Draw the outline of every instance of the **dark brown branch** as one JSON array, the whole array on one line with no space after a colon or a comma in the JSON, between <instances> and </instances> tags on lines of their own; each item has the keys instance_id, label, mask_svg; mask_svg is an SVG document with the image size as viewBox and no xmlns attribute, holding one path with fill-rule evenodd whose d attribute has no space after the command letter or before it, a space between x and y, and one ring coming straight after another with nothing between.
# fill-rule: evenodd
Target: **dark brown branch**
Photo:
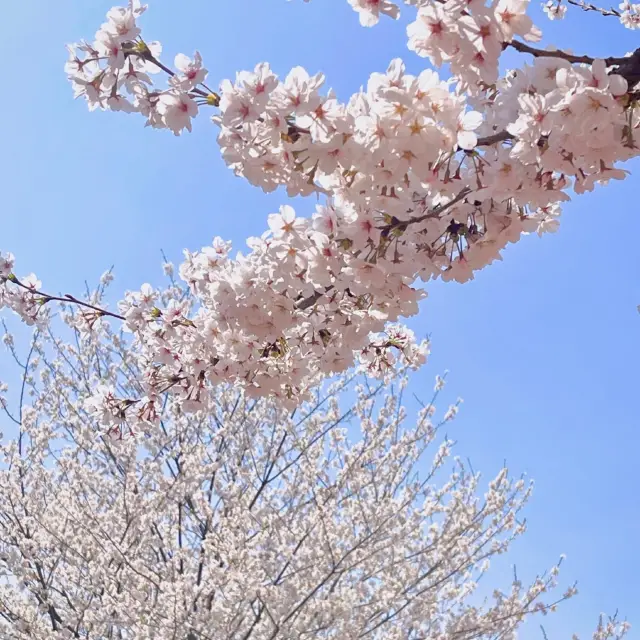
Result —
<instances>
[{"instance_id":1,"label":"dark brown branch","mask_svg":"<svg viewBox=\"0 0 640 640\"><path fill-rule=\"evenodd\" d=\"M513 48L522 53L526 53L538 57L550 57L562 59L574 64L580 63L587 64L592 64L596 58L586 55L573 55L561 50L546 50L533 47L517 40L510 41L502 46ZM603 59L607 66L623 65L628 61L629 57L608 57Z\"/></svg>"},{"instance_id":2,"label":"dark brown branch","mask_svg":"<svg viewBox=\"0 0 640 640\"><path fill-rule=\"evenodd\" d=\"M476 146L490 146L499 142L516 139L512 134L511 134L505 130L478 139Z\"/></svg>"},{"instance_id":3,"label":"dark brown branch","mask_svg":"<svg viewBox=\"0 0 640 640\"><path fill-rule=\"evenodd\" d=\"M630 88L633 88L640 80L640 49L636 49L633 54L623 57L609 57L602 59L607 67L615 67L612 72L625 78ZM575 55L559 50L555 50L551 51L539 49L515 40L503 45L505 48L509 46L522 53L527 53L536 57L552 57L562 59L574 64L578 63L591 64L595 61L595 58L585 55L581 56Z\"/></svg>"},{"instance_id":4,"label":"dark brown branch","mask_svg":"<svg viewBox=\"0 0 640 640\"><path fill-rule=\"evenodd\" d=\"M325 292L316 292L310 296L299 301L296 305L296 310L305 310L310 307L314 305L321 297L333 289L333 285L326 287Z\"/></svg>"},{"instance_id":5,"label":"dark brown branch","mask_svg":"<svg viewBox=\"0 0 640 640\"><path fill-rule=\"evenodd\" d=\"M471 193L471 189L467 187L460 192L457 196L448 202L433 208L432 210L420 216L414 216L404 223L405 225L418 223L430 218L439 217L442 213L462 200Z\"/></svg>"},{"instance_id":6,"label":"dark brown branch","mask_svg":"<svg viewBox=\"0 0 640 640\"><path fill-rule=\"evenodd\" d=\"M631 56L625 58L624 62L617 67L614 71L617 74L623 77L627 80L630 89L634 88L640 80L640 49L636 49Z\"/></svg>"}]
</instances>

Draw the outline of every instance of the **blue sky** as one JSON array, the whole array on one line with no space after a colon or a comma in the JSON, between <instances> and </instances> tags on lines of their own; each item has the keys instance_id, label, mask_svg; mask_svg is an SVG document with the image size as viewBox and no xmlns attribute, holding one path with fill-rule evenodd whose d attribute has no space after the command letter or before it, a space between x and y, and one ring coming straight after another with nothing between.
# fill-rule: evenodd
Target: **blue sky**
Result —
<instances>
[{"instance_id":1,"label":"blue sky","mask_svg":"<svg viewBox=\"0 0 640 640\"><path fill-rule=\"evenodd\" d=\"M640 639L640 557L637 544L640 534L637 462L640 420L636 404L640 347L640 262L635 231L636 186L640 165L636 162L628 179L579 198L567 205L559 234L541 239L532 236L506 251L504 262L487 268L472 284L434 284L412 328L433 338L432 364L414 378L413 390L429 397L435 373L449 369L449 397L463 396L465 403L451 435L459 440L458 453L471 457L475 468L491 476L506 459L513 473L526 472L538 485L528 513L529 530L510 556L525 577L554 563L561 552L567 553L565 580L578 579L581 595L544 623L551 639L590 634L599 611L622 610L637 627L630 637ZM266 195L231 174L220 159L215 128L202 116L191 135L180 137L144 128L139 116L88 112L83 102L74 102L63 72L66 42L92 37L112 2L101 0L59 0L46 3L9 3L0 24L0 58L3 62L0 140L2 218L0 249L16 253L19 273L37 272L49 291L82 292L85 278L94 283L105 269L115 263L117 291L161 280L160 248L178 263L183 248L198 249L218 234L242 248L245 237L263 232L267 216L286 200L284 193ZM345 0L293 0L180 1L155 0L142 20L144 37L163 41L166 61L199 48L209 69L211 85L265 59L282 75L295 65L326 73L327 81L343 99L364 84L372 71L384 71L392 57L403 57L411 71L419 71L425 63L406 49L403 25L386 20L373 30L363 30ZM638 39L614 20L572 10L566 22L552 23L536 13L547 40L590 55L621 55L633 49ZM537 625L527 625L522 638L540 638ZM314 210L312 199L295 203L301 214Z\"/></svg>"}]
</instances>

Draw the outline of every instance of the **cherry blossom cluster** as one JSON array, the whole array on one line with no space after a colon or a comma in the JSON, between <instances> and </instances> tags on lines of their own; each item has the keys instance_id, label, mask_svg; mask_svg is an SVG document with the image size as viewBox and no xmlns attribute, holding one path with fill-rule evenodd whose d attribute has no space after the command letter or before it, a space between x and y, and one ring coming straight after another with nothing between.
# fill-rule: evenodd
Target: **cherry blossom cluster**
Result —
<instances>
[{"instance_id":1,"label":"cherry blossom cluster","mask_svg":"<svg viewBox=\"0 0 640 640\"><path fill-rule=\"evenodd\" d=\"M147 43L141 39L137 19L147 9L137 0L130 0L128 7L115 7L108 12L106 21L97 32L91 44L84 42L68 46L69 56L65 69L72 83L75 97L85 97L91 111L98 108L129 113L136 112L146 117L146 124L155 128L168 128L177 135L184 129L191 131L191 120L196 116L201 105L217 105L219 98L203 84L208 74L197 51L191 59L182 53L175 58L176 71L166 68L158 59L163 47L157 42ZM161 90L154 88L151 75L162 71L169 75L167 87Z\"/></svg>"},{"instance_id":2,"label":"cherry blossom cluster","mask_svg":"<svg viewBox=\"0 0 640 640\"><path fill-rule=\"evenodd\" d=\"M354 205L366 225L379 213L396 220L393 232L400 233L400 226L468 190L458 217L428 215L435 240L419 243L441 265L425 264L422 276L427 278L452 266L438 257L459 257L461 245L475 244L479 238L494 247L507 219L527 218L525 224L510 225L509 239L516 239L535 222L557 219L555 203L568 198L559 191L571 185L566 175L575 176L579 192L596 181L623 176L610 165L635 155L633 132L637 125L636 103L628 98L625 77L611 74L604 61L593 61L592 68L571 66L571 61L553 51L531 50L511 39L513 46L538 56L532 68L527 66L489 86L461 76L464 86L481 87L481 93L469 99L484 114L467 110L459 85L441 81L431 70L416 76L407 75L400 60L393 61L386 74L372 74L366 91L354 95L346 105L339 102L331 91L321 96L322 74L312 75L297 67L281 82L263 62L252 72L239 72L235 83L222 82L221 114L213 119L222 127L219 140L225 160L236 172L268 192L284 184L290 195L324 192L338 204ZM137 61L169 72L169 83L175 85L177 76L150 54L128 61L131 66ZM167 126L177 132L191 126L188 108L181 125L169 125L161 118L152 118L154 126ZM498 8L500 14L517 32L530 23ZM138 10L132 7L110 12L110 17L126 15L133 20ZM499 218L492 231L484 226L488 211ZM448 230L451 222L467 235L462 242ZM125 51L147 46L143 40L126 42ZM193 78L203 79L198 55ZM485 266L485 260L471 261L471 270ZM175 62L183 68L186 60L181 54ZM531 128L529 123L550 114ZM103 26L98 34L116 29ZM479 141L474 129L486 134ZM497 241L498 251L505 243L502 238ZM472 250L468 245L465 266ZM495 191L507 197L494 198Z\"/></svg>"},{"instance_id":3,"label":"cherry blossom cluster","mask_svg":"<svg viewBox=\"0 0 640 640\"><path fill-rule=\"evenodd\" d=\"M388 329L382 338L372 339L371 333L383 330L385 323L414 314L422 293L411 286L417 278L441 277L463 281L500 256L500 249L530 230L554 231L570 176L577 192L592 188L594 182L623 177L625 172L611 168L615 160L634 154L628 143L637 124L616 99L627 83L619 76L607 74L602 62L575 69L559 58L541 58L505 83L487 110L487 128L500 119L509 122L506 133L481 153L456 150L459 143L476 134L459 126L468 117L452 99L449 108L457 108L446 131L446 116L424 128L450 141L447 161L439 156L427 164L430 181L420 182L409 162L383 186L381 177L407 139L397 132L403 127L403 107L418 90L427 94L425 101L432 104L424 78L428 78L444 105L451 95L428 71L420 78L406 76L399 61L371 82L388 100L377 99L375 89L351 101L380 104L389 116L388 136L376 140L383 153L352 136L345 143L364 146L356 156L371 164L358 170L353 160L345 160L330 173L305 174L305 161L322 135L349 137L330 127L319 127L307 113L321 99L315 92L319 81L296 69L282 87L264 64L222 87L220 137L236 147L224 151L238 173L246 171L268 191L279 183L298 194L302 188L332 188L333 204L318 207L311 219L298 218L288 205L269 217L269 232L249 242L251 253L229 261L229 246L220 240L194 256L189 255L179 271L199 299L199 311L187 320L183 310L161 310L143 295L133 296L123 308L131 329L148 334L143 343L151 346L150 361L164 363L174 377L187 376L190 391L208 379L246 381L256 393L274 393L291 400L302 396L323 375L342 371L357 359L366 364L370 373L383 372L393 364L392 355L398 351L415 363L414 353L420 354L406 330ZM296 104L302 113L269 118L272 93L274 102ZM577 136L562 123L569 113L575 114L584 135ZM262 110L247 111L255 95ZM360 126L371 126L372 115L361 116ZM537 85L541 98L531 96L531 88ZM334 101L327 111L341 111Z\"/></svg>"},{"instance_id":4,"label":"cherry blossom cluster","mask_svg":"<svg viewBox=\"0 0 640 640\"><path fill-rule=\"evenodd\" d=\"M428 343L417 341L412 331L400 325L386 324L416 313L423 293L408 286L412 279L399 271L390 275L368 261L340 251L338 241L316 229L332 214L319 211L311 225L307 219L296 218L293 209L286 206L268 219L272 230L262 238L250 239L250 254L229 259L230 244L216 238L212 246L194 254L187 252L179 273L194 295L186 300L171 298L147 285L126 295L117 314L95 305L97 300L83 301L44 294L13 274L13 261L9 256L0 300L29 323L47 324L46 303L55 299L83 306L81 331L90 332L107 316L119 318L134 337L132 348L137 349L147 363L140 400L154 416L159 393L169 389L180 398L184 411L200 409L205 387L220 383L243 384L251 394L276 396L289 405L297 405L323 377L343 371L356 364L371 375L386 376L399 363L416 368L426 360ZM110 388L96 390L94 409L107 423L118 420L121 405Z\"/></svg>"},{"instance_id":5,"label":"cherry blossom cluster","mask_svg":"<svg viewBox=\"0 0 640 640\"><path fill-rule=\"evenodd\" d=\"M415 283L437 277L463 282L501 256L502 248L532 231L554 231L568 190L590 191L596 183L625 177L615 164L637 155L638 110L632 80L638 54L619 60L590 60L555 51L541 51L513 39L513 34L530 34L531 23L515 15L507 19L503 4L497 4L494 19L504 22L499 31L517 50L534 55L533 62L464 98L460 82L444 82L430 69L415 76L406 73L401 60L393 60L386 73L373 73L365 89L341 104L332 92L321 93L324 78L296 67L282 82L265 63L224 83L215 97L222 155L235 172L268 192L284 185L290 195L325 194L328 200L309 218L299 218L289 205L268 217L269 229L262 237L249 239L249 254L229 258L230 245L219 239L196 254L187 253L179 274L194 294L193 302L162 305L159 294L147 286L127 295L118 314L84 303L87 330L104 314L124 319L147 363L143 391L149 405L156 403L159 390L173 388L189 410L197 410L204 387L212 382L242 384L250 393L275 396L295 406L325 376L340 372L357 363L371 375L385 375L399 361L415 367L425 359L426 345L417 343L412 333L393 322L416 313L423 293ZM176 59L180 75L165 67L142 39L136 21L143 8L132 2L128 8L112 9L84 61L72 63L71 81L92 70L103 91L149 91L147 80L127 85L119 73L150 65L168 74L169 89L156 94L158 104L168 96L194 100L195 85L205 80L201 57ZM31 280L16 280L10 258L4 262L2 301L30 322L53 296L42 294ZM179 126L160 106L153 114L142 108L153 127L190 128L190 117ZM105 58L97 42L119 42L120 54ZM87 93L88 102L110 108L109 99L97 102ZM98 403L110 403L107 390Z\"/></svg>"},{"instance_id":6,"label":"cherry blossom cluster","mask_svg":"<svg viewBox=\"0 0 640 640\"><path fill-rule=\"evenodd\" d=\"M629 99L625 77L611 74L604 62L595 60L590 67L573 67L565 55L530 49L513 39L514 33L528 33L532 28L522 13L527 4L520 3L517 10L496 5L501 34L515 47L538 56L534 63L490 86L460 74L455 87L427 69L416 77L406 74L400 60L393 61L386 74L373 73L366 91L354 95L347 104L340 103L331 91L321 95L322 74L311 75L297 67L281 82L263 62L252 72L239 72L235 82L224 81L221 87L220 115L214 118L221 128L219 139L224 158L234 171L268 192L283 184L290 195L325 193L337 208L355 211L360 227L378 229L386 246L393 237L394 256L404 254L414 263L417 255L422 280L437 276L463 281L498 257L502 248L528 231L555 229L559 212L557 203L569 198L562 190L572 186L571 175L579 192L598 182L625 175L611 165L635 155L634 131L638 123L634 100ZM468 111L460 87L480 88L469 100L483 113ZM183 122L175 127L155 117L153 126L167 126L177 132L191 126L188 108ZM170 84L178 77L149 53L142 61L168 72ZM108 14L135 19L137 9L132 7ZM125 43L126 52L145 45L143 40ZM476 130L484 134L478 142ZM460 69L470 69L466 61Z\"/></svg>"},{"instance_id":7,"label":"cherry blossom cluster","mask_svg":"<svg viewBox=\"0 0 640 640\"><path fill-rule=\"evenodd\" d=\"M619 15L618 16L622 24L627 28L632 29L636 29L640 28L640 4L632 3L626 0L618 5L620 10Z\"/></svg>"},{"instance_id":8,"label":"cherry blossom cluster","mask_svg":"<svg viewBox=\"0 0 640 640\"><path fill-rule=\"evenodd\" d=\"M462 49L466 49L464 56L479 69L484 65L487 57L492 58L500 53L495 51L496 41L508 43L514 34L537 40L539 33L525 14L528 7L528 0L493 0L488 7L483 1L462 2L458 0L404 0L404 4L416 6L418 10L418 18L409 28L409 37L418 34L418 39L424 42L441 36L443 32L448 34L447 40L458 47L451 46L447 54L457 57ZM625 28L634 29L640 28L640 4L634 4L626 0L619 4L619 10L602 8L583 0L549 0L541 5L550 20L564 19L569 4L586 11L592 11L605 16L616 16ZM348 0L349 5L358 13L361 26L369 27L376 25L382 15L397 20L400 15L399 3L388 0ZM427 11L436 6L441 12ZM488 41L488 46L481 41Z\"/></svg>"},{"instance_id":9,"label":"cherry blossom cluster","mask_svg":"<svg viewBox=\"0 0 640 640\"><path fill-rule=\"evenodd\" d=\"M445 82L431 69L411 76L398 58L344 103L323 88L324 77L297 67L280 80L265 62L211 91L201 54L176 56L173 69L161 62L161 44L143 40L138 22L146 7L134 0L112 9L92 41L70 46L66 70L75 92L91 108L142 114L148 126L181 134L204 107L214 111L222 156L235 173L268 192L284 186L289 195L322 195L325 199L308 218L285 205L267 218L268 229L234 257L223 239L186 256L175 280L173 264L163 266L171 285L128 292L112 312L103 295L113 276L105 272L99 288L85 299L45 293L35 276L18 276L11 253L0 257L0 304L36 328L26 359L19 358L13 336L2 339L22 372L18 406L11 407L11 389L0 382L0 409L20 431L0 444L0 635L21 640L85 638L210 639L342 638L464 640L482 637L512 638L530 613L548 613L577 590L546 600L557 583L558 565L526 586L519 579L478 607L475 588L493 558L526 530L520 515L532 488L501 471L481 497L479 476L457 460L439 485L453 446L446 438L419 475L439 431L432 400L410 425L400 399L405 372L424 363L429 346L397 321L416 314L424 294L417 282L436 278L466 282L526 233L556 230L562 200L626 173L615 164L637 156L639 53L603 60L528 45L541 37L528 16L526 0L408 1L418 12L408 30L409 48L438 67L446 62L454 76ZM367 27L400 11L391 0L348 0ZM500 78L498 60L507 46L534 60ZM565 2L617 17L627 26L638 26L635 4L606 12L579 0ZM621 639L629 627L615 618L600 621L595 640ZM70 342L58 336L51 303L59 303ZM555 0L545 6L549 17L562 18L565 5ZM356 387L347 371L355 365L365 381ZM441 424L456 417L458 403L445 412Z\"/></svg>"},{"instance_id":10,"label":"cherry blossom cluster","mask_svg":"<svg viewBox=\"0 0 640 640\"><path fill-rule=\"evenodd\" d=\"M157 390L172 387L182 395L186 407L197 408L203 387L212 382L239 382L256 394L274 394L288 402L297 403L323 376L339 372L358 362L372 374L385 374L398 356L414 366L423 360L427 348L416 343L411 332L396 325L385 329L385 324L415 314L422 292L412 287L416 280L437 277L465 282L477 270L498 259L503 248L529 231L554 231L558 224L559 206L571 184L577 192L592 188L594 183L625 175L612 164L635 154L633 131L639 125L622 76L609 73L603 60L577 67L561 57L543 56L469 99L482 113L469 111L461 91L429 69L416 76L406 74L401 60L393 61L386 73L373 73L366 88L343 105L332 92L320 93L324 78L297 67L281 82L264 63L221 84L218 123L223 157L235 172L268 192L284 185L290 195L325 193L330 199L309 219L299 218L288 205L269 217L269 232L249 241L250 254L229 259L230 246L219 239L196 255L188 253L179 273L197 297L195 308L176 303L164 309L149 286L127 296L120 309L148 361L145 394L153 404ZM143 8L133 4L110 12L85 60L68 69L75 84L79 74L96 73L102 88L116 96L121 89L148 92L148 80L137 75L140 64L168 72L169 89L157 94L158 105L167 95L193 101L189 93L205 76L199 55L190 63L181 55L175 62L184 73L175 75L161 63L140 36L136 21ZM141 109L154 127L190 128L189 109L179 125L159 107L152 115ZM122 51L102 68L99 45L109 36L116 39ZM136 73L132 83L114 82L124 66ZM35 296L26 284L15 295L29 303ZM513 29L530 32L529 22L513 18ZM108 405L109 391L98 398Z\"/></svg>"},{"instance_id":11,"label":"cherry blossom cluster","mask_svg":"<svg viewBox=\"0 0 640 640\"><path fill-rule=\"evenodd\" d=\"M578 192L591 189L594 183L624 176L613 164L637 155L633 136L638 124L637 112L626 99L627 83L621 75L609 74L603 61L576 68L559 57L540 57L473 101L485 114L466 110L464 100L428 69L416 77L405 73L403 63L395 59L385 74L373 73L367 88L342 105L330 93L321 97L317 91L322 79L297 68L281 83L263 63L251 73L241 72L234 83L222 83L221 115L213 119L221 126L220 142L224 158L234 171L268 192L285 185L289 195L324 193L331 197L336 209L353 211L358 219L357 236L338 219L326 222L346 241L342 245L360 250L362 229L378 229L366 241L377 248L375 263L390 272L400 263L418 265L422 280L438 277L463 281L497 258L504 246L530 231L555 230L559 213L558 203L569 198L565 191L572 186Z\"/></svg>"},{"instance_id":12,"label":"cherry blossom cluster","mask_svg":"<svg viewBox=\"0 0 640 640\"><path fill-rule=\"evenodd\" d=\"M416 20L407 27L408 47L421 57L427 57L436 67L448 62L452 73L461 79L467 91L477 92L482 85L494 85L498 79L498 65L504 46L512 42L516 36L535 42L541 39L541 33L533 24L531 19L526 13L529 4L527 0L499 0L486 7L484 2L463 3L456 0L448 0L443 3L436 2L422 3L418 10Z\"/></svg>"},{"instance_id":13,"label":"cherry blossom cluster","mask_svg":"<svg viewBox=\"0 0 640 640\"><path fill-rule=\"evenodd\" d=\"M572 66L565 60L558 58L538 58L532 66L526 65L500 83L500 93L492 105L491 112L492 121L507 120L506 130L513 138L509 151L509 159L517 161L520 166L507 169L508 177L500 189L512 188L525 167L535 167L540 177L552 176L556 179L545 186L549 190L561 190L570 184L576 193L592 190L595 183L624 178L627 172L614 167L616 162L627 160L639 154L635 140L639 123L637 106L629 102L627 81L622 76L608 73L604 60L595 60L591 66ZM551 194L554 201L568 200L567 194Z\"/></svg>"},{"instance_id":14,"label":"cherry blossom cluster","mask_svg":"<svg viewBox=\"0 0 640 640\"><path fill-rule=\"evenodd\" d=\"M468 640L480 637L513 637L523 622L537 613L546 614L577 593L575 585L558 591L558 565L527 583L515 578L480 605L476 586L490 578L491 562L525 532L523 513L532 485L502 469L488 484L452 453L454 444L440 433L454 412L437 421L435 404L443 379L437 379L433 398L411 419L399 396L408 382L401 374L391 386L347 376L320 390L294 414L272 399L255 400L229 384L208 388L205 409L187 414L176 396L164 393L158 411L162 427L150 430L142 412L124 410L120 421L107 432L103 420L90 410L96 381L129 395L138 390L147 364L108 323L97 321L92 332L82 332L78 307L64 307L65 330L36 332L24 358L9 334L4 340L21 373L19 400L1 406L20 431L0 444L0 636L20 640L112 638L210 640L220 638L342 638ZM600 621L597 640L620 640L629 625L614 617ZM169 302L184 299L183 292L171 285L162 293ZM103 288L91 298L100 301Z\"/></svg>"},{"instance_id":15,"label":"cherry blossom cluster","mask_svg":"<svg viewBox=\"0 0 640 640\"><path fill-rule=\"evenodd\" d=\"M285 184L289 195L304 195L317 191L334 194L346 191L353 202L370 209L383 209L393 215L405 213L413 204L411 197L437 170L444 156L459 149L470 150L477 144L475 131L483 122L480 113L465 111L465 99L451 93L451 83L441 81L436 73L427 69L417 77L405 73L404 64L398 59L392 62L386 73L375 73L370 77L366 91L354 95L346 105L339 102L330 89L325 96L318 91L325 80L321 74L312 77L301 67L294 68L282 82L262 63L252 72L238 73L235 83L224 81L221 87L220 116L213 118L222 128L218 140L225 160L235 171L267 192Z\"/></svg>"},{"instance_id":16,"label":"cherry blossom cluster","mask_svg":"<svg viewBox=\"0 0 640 640\"><path fill-rule=\"evenodd\" d=\"M47 319L47 312L42 306L43 299L35 293L41 285L34 274L29 274L22 279L23 287L14 286L16 278L13 272L15 260L14 254L8 253L4 255L0 254L0 308L8 308L18 315L26 324L32 325L39 319Z\"/></svg>"}]
</instances>

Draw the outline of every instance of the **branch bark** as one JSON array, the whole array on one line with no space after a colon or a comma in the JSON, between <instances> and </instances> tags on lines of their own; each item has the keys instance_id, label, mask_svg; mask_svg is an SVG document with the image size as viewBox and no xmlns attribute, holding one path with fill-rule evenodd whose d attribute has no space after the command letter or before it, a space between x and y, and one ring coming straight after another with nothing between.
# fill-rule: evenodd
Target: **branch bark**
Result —
<instances>
[{"instance_id":1,"label":"branch bark","mask_svg":"<svg viewBox=\"0 0 640 640\"><path fill-rule=\"evenodd\" d=\"M586 55L574 55L561 50L550 50L540 49L519 41L515 40L505 44L506 47L510 47L522 53L526 53L538 57L552 57L562 59L574 64L580 63L587 64L592 64L596 58ZM604 62L608 66L624 65L629 59L628 55L625 57L610 57L604 58Z\"/></svg>"}]
</instances>

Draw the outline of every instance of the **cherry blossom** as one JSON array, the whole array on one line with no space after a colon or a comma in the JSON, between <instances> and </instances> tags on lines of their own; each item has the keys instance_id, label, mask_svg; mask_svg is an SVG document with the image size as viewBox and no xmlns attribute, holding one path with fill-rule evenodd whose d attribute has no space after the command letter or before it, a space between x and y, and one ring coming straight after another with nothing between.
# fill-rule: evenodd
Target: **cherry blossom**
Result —
<instances>
[{"instance_id":1,"label":"cherry blossom","mask_svg":"<svg viewBox=\"0 0 640 640\"><path fill-rule=\"evenodd\" d=\"M395 3L389 0L347 0L353 9L358 12L361 25L367 27L377 24L380 15L386 15L393 18L398 18L399 14L399 8Z\"/></svg>"},{"instance_id":2,"label":"cherry blossom","mask_svg":"<svg viewBox=\"0 0 640 640\"><path fill-rule=\"evenodd\" d=\"M494 587L492 596L483 603L478 598L478 581L496 580L490 565L526 532L524 513L533 484L502 469L488 482L455 455L454 443L443 434L459 410L459 401L438 415L435 404L446 380L438 375L432 398L415 413L402 405L402 394L409 382L402 367L393 369L391 386L350 373L319 389L293 413L275 399L257 399L229 384L202 387L199 410L187 414L178 396L160 391L132 399L148 378L145 359L130 346L128 336L101 319L86 333L81 307L72 301L62 305L62 326L54 323L30 337L25 357L11 333L2 339L22 375L20 400L14 399L0 383L0 409L20 430L0 443L0 567L1 637L31 640L108 637L204 640L211 638L349 638L451 640L514 636L524 621L554 612L559 604L577 594L576 584L560 588L560 562L526 583L514 578ZM157 290L145 286L139 301L179 309L191 296L173 284ZM599 620L594 639L621 640L629 625L616 616ZM88 304L102 305L106 283L101 283ZM400 339L403 331L392 329L385 339Z\"/></svg>"},{"instance_id":3,"label":"cherry blossom","mask_svg":"<svg viewBox=\"0 0 640 640\"><path fill-rule=\"evenodd\" d=\"M180 71L180 75L175 75L171 77L170 84L183 91L187 91L194 88L199 84L203 83L207 75L207 70L202 67L202 57L197 51L194 56L193 60L182 54L178 54L175 59L175 67Z\"/></svg>"},{"instance_id":4,"label":"cherry blossom","mask_svg":"<svg viewBox=\"0 0 640 640\"><path fill-rule=\"evenodd\" d=\"M156 108L166 126L170 129L177 135L181 133L183 129L192 130L191 119L197 115L198 111L198 106L194 100L188 95L184 93L173 94L167 93L160 97Z\"/></svg>"},{"instance_id":5,"label":"cherry blossom","mask_svg":"<svg viewBox=\"0 0 640 640\"><path fill-rule=\"evenodd\" d=\"M406 365L420 366L424 350L411 331L398 329L397 321L418 313L418 303L426 295L418 283L437 278L466 283L480 269L502 258L502 249L530 233L556 232L563 200L627 174L615 164L637 155L634 135L639 123L629 80L636 56L601 60L533 48L516 37L535 41L541 35L526 16L524 0L502 0L489 8L482 3L417 3L418 18L408 29L409 47L437 64L448 61L455 76L445 82L431 68L411 76L400 59L393 60L385 73L373 73L365 88L342 103L331 90L323 91L325 76L296 67L280 80L265 62L221 83L219 95L206 87L202 57L176 57L177 73L165 66L140 36L127 41L138 13L131 7L114 12L100 31L118 39L133 78L129 86L119 80L115 61L102 61L91 45L80 45L66 69L92 106L110 107L113 99L133 93L130 105L141 112L151 126L181 133L202 109L219 109L213 116L223 157L233 171L268 192L284 186L288 195L318 195L326 200L310 218L301 217L288 205L268 217L268 232L248 241L249 252L231 259L229 245L220 240L196 253L187 252L178 272L198 301L193 307L166 307L143 294L129 293L112 316L123 318L147 364L151 390L169 386L190 408L197 408L202 384L233 382L255 395L272 395L295 407L321 379L357 364L372 375L385 376L399 356ZM40 309L56 297L33 292L12 273L5 277L3 302L30 322L38 321ZM497 74L498 57L507 45L534 59L489 85L478 83L477 74ZM145 69L150 64L166 74L167 89L154 90ZM387 323L396 323L393 339Z\"/></svg>"},{"instance_id":6,"label":"cherry blossom","mask_svg":"<svg viewBox=\"0 0 640 640\"><path fill-rule=\"evenodd\" d=\"M542 4L544 12L550 20L560 20L564 18L567 10L567 6L556 0L548 0L548 2Z\"/></svg>"},{"instance_id":7,"label":"cherry blossom","mask_svg":"<svg viewBox=\"0 0 640 640\"><path fill-rule=\"evenodd\" d=\"M456 461L451 478L440 487L406 480L437 432L430 403L406 429L406 412L392 391L372 414L379 389L426 362L430 345L400 322L417 313L429 280L467 282L525 236L558 231L562 201L628 174L619 164L638 155L640 52L602 59L537 45L542 33L529 17L527 0L406 0L413 13L406 33L408 49L435 67L447 66L447 78L431 67L410 75L400 57L365 80L360 91L342 98L326 86L325 74L297 66L279 78L265 61L212 88L202 55L177 54L172 68L161 61L162 44L144 39L140 19L147 8L132 0L126 7L113 7L91 41L70 45L65 70L74 91L90 108L138 114L145 126L182 135L202 113L212 117L222 158L233 172L261 189L321 200L298 214L288 203L267 215L264 234L247 239L247 249L233 256L231 244L218 237L199 251L186 251L179 267L164 261L171 285L157 290L147 284L124 294L114 310L107 309L103 294L113 275L106 271L97 290L85 298L47 293L35 275L19 273L12 254L0 255L0 304L36 330L24 365L9 334L2 340L23 370L28 400L11 414L5 382L0 384L0 409L21 428L18 437L1 443L1 566L10 583L0 585L2 634L17 638L119 637L123 638L300 637L447 638L510 637L528 614L553 610L557 601L540 600L556 585L557 567L525 588L517 580L482 608L468 604L489 560L525 530L518 517L530 490L501 471L480 501L478 476ZM549 18L561 18L569 5L639 27L637 4L606 10L579 0L554 0L544 6ZM399 3L388 0L348 0L364 27L399 15ZM354 406L343 415L339 395L353 375L365 375ZM594 638L621 638L628 626L615 618L601 621ZM75 339L71 345L55 335L54 303ZM520 67L502 73L500 63L505 50L523 55ZM450 458L451 443L445 440L433 459L434 473ZM363 436L353 441L343 424L355 416ZM443 424L455 419L459 403L444 412ZM576 594L572 586L558 600Z\"/></svg>"}]
</instances>

